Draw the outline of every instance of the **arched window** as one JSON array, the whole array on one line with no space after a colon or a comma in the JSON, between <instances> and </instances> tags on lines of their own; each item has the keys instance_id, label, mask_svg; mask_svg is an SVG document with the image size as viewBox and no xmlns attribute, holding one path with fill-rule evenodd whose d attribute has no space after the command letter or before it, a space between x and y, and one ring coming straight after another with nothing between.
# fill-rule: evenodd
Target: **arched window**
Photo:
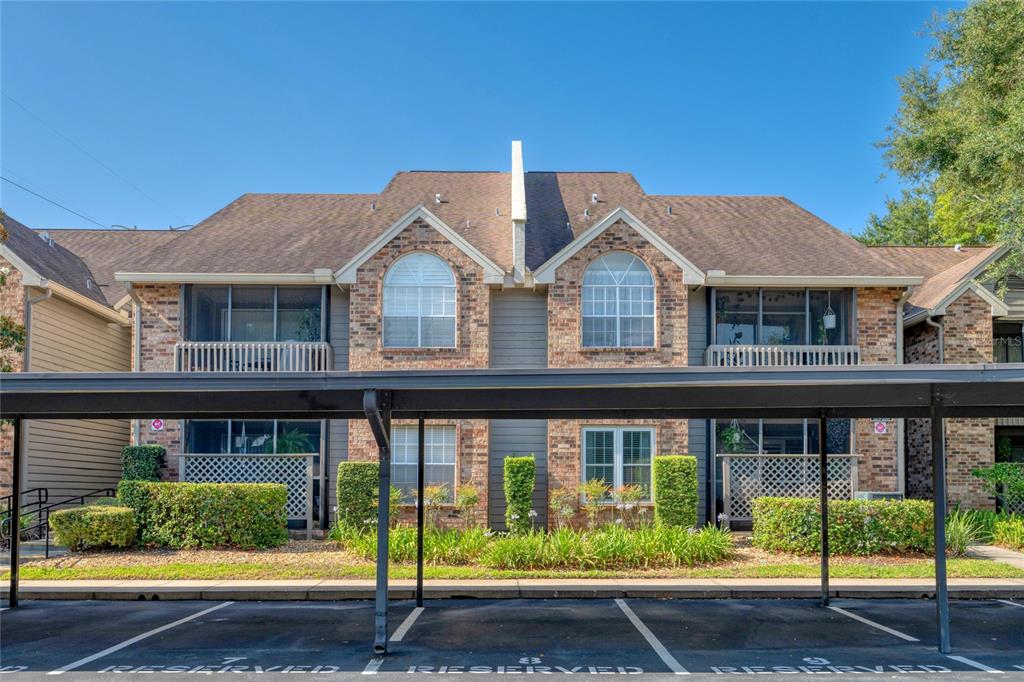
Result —
<instances>
[{"instance_id":1,"label":"arched window","mask_svg":"<svg viewBox=\"0 0 1024 682\"><path fill-rule=\"evenodd\" d=\"M455 279L450 267L441 259L429 253L413 253L399 259L388 271L384 279L383 298L383 343L385 347L404 348L455 347Z\"/></svg>"},{"instance_id":2,"label":"arched window","mask_svg":"<svg viewBox=\"0 0 1024 682\"><path fill-rule=\"evenodd\" d=\"M614 252L602 256L592 263L584 274L582 290L582 338L584 347L652 347L654 343L654 288L653 277L644 263L632 253Z\"/></svg>"}]
</instances>

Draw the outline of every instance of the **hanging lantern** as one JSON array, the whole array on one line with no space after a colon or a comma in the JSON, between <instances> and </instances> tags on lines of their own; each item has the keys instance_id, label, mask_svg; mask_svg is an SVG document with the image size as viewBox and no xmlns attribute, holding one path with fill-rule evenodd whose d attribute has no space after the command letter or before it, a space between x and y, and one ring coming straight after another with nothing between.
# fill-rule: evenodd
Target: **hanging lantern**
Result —
<instances>
[{"instance_id":1,"label":"hanging lantern","mask_svg":"<svg viewBox=\"0 0 1024 682\"><path fill-rule=\"evenodd\" d=\"M822 319L824 329L829 330L835 329L837 321L835 313L831 307L831 292L828 292L828 304Z\"/></svg>"}]
</instances>

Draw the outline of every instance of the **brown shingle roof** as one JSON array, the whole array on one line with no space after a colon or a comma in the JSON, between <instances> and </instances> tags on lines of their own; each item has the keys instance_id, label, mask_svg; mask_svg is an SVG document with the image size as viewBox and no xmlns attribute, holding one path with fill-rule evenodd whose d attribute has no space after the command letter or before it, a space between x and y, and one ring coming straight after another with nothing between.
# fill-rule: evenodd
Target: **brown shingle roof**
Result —
<instances>
[{"instance_id":1,"label":"brown shingle roof","mask_svg":"<svg viewBox=\"0 0 1024 682\"><path fill-rule=\"evenodd\" d=\"M51 243L33 230L5 214L3 218L3 222L9 236L3 243L29 267L42 277L64 286L96 302L107 305L108 302L92 273L84 261L59 243Z\"/></svg>"},{"instance_id":2,"label":"brown shingle roof","mask_svg":"<svg viewBox=\"0 0 1024 682\"><path fill-rule=\"evenodd\" d=\"M153 230L65 229L45 230L56 242L82 259L94 276L109 303L113 305L126 294L126 285L115 281L114 274L118 271L132 271L140 263L144 261L153 250L164 247L173 240L183 235L185 231Z\"/></svg>"},{"instance_id":3,"label":"brown shingle roof","mask_svg":"<svg viewBox=\"0 0 1024 682\"><path fill-rule=\"evenodd\" d=\"M905 306L905 316L913 315L936 306L959 286L999 248L997 247L964 247L959 251L952 247L870 247L872 252L891 262L902 270L918 273L925 277L924 283L914 289Z\"/></svg>"},{"instance_id":4,"label":"brown shingle roof","mask_svg":"<svg viewBox=\"0 0 1024 682\"><path fill-rule=\"evenodd\" d=\"M150 272L311 272L316 268L339 269L413 207L422 204L507 272L512 270L510 174L502 172L409 171L396 174L380 194L246 194L169 243L151 253L135 266L116 269ZM526 265L535 270L580 234L622 205L702 270L723 270L730 275L872 276L912 274L781 196L648 196L631 174L587 172L528 172L525 177L528 220L526 228ZM434 203L439 192L443 203Z\"/></svg>"}]
</instances>

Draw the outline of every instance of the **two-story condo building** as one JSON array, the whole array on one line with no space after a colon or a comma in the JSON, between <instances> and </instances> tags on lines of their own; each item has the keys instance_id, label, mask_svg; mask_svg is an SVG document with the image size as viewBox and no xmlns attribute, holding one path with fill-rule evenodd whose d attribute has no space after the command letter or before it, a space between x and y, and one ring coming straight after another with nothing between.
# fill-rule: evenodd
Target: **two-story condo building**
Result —
<instances>
[{"instance_id":1,"label":"two-story condo building","mask_svg":"<svg viewBox=\"0 0 1024 682\"><path fill-rule=\"evenodd\" d=\"M975 280L997 249L874 249L858 242L781 196L650 196L628 172L524 172L520 145L514 142L510 172L399 172L379 194L245 194L188 231L175 234L112 275L125 288L132 319L130 362L133 371L227 372L476 368L667 367L878 364L993 361L993 345L1006 348L1002 361L1018 361L1024 306L1003 301ZM732 420L615 420L607 422L464 420L427 424L426 439L427 482L478 488L480 522L503 526L502 461L507 455L534 454L538 462L537 512L543 524L549 490L600 477L610 485L650 484L653 455L687 453L699 458L702 519L728 514L735 526L750 522L750 500L760 495L814 494L817 484L817 423L739 416ZM338 461L376 459L377 448L364 421L161 420L133 425L133 441L162 443L169 451L168 477L174 480L281 480L290 485L289 515L298 523L329 524ZM873 419L833 420L827 435L832 493L839 498L863 491L929 495L920 456L928 428L879 416ZM993 461L997 440L1018 455L1024 426L983 420L949 420L950 498L977 507L991 504L969 474L971 468ZM393 424L393 481L408 492L416 478L417 433L413 424ZM73 250L82 230L55 238Z\"/></svg>"}]
</instances>

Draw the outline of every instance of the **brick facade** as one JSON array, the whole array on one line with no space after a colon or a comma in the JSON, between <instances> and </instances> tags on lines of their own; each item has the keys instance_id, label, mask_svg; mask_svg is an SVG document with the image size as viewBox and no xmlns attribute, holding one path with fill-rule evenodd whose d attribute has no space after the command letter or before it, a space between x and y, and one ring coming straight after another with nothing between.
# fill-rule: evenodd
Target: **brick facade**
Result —
<instances>
[{"instance_id":1,"label":"brick facade","mask_svg":"<svg viewBox=\"0 0 1024 682\"><path fill-rule=\"evenodd\" d=\"M978 479L970 474L973 469L994 464L994 420L979 418L945 420L948 501L974 508L992 508L995 502L985 494ZM992 362L992 325L991 306L972 291L968 291L947 307L946 314L942 317L943 333L943 362L947 364L962 364ZM908 420L906 449L907 457L907 494L912 497L931 498L933 491L932 483L930 419ZM939 333L935 327L922 322L906 332L905 357L907 363L939 363Z\"/></svg>"},{"instance_id":2,"label":"brick facade","mask_svg":"<svg viewBox=\"0 0 1024 682\"><path fill-rule=\"evenodd\" d=\"M359 268L350 293L350 332L349 369L353 371L485 368L489 366L490 292L484 281L482 268L445 237L423 221L415 220ZM456 347L445 349L421 348L405 349L383 348L382 305L383 282L387 269L402 256L417 251L430 252L445 260L453 271L456 283ZM486 523L489 443L488 420L459 420L450 422L457 427L456 452L457 486L470 481L476 486L480 499L476 513L478 522ZM349 420L349 460L372 461L377 459L377 447L367 423L362 420Z\"/></svg>"},{"instance_id":3,"label":"brick facade","mask_svg":"<svg viewBox=\"0 0 1024 682\"><path fill-rule=\"evenodd\" d=\"M548 288L548 366L552 368L590 367L599 368L632 367L681 367L687 365L687 344L688 290L679 267L623 221L618 221L593 240L557 269L555 280ZM586 348L582 347L582 282L585 271L597 257L614 250L631 252L647 264L654 278L656 311L655 326L655 347L648 349ZM688 422L684 420L608 420L598 421L548 420L548 465L549 487L577 488L582 482L582 428L587 425L655 425L655 454L679 454L688 452Z\"/></svg>"},{"instance_id":4,"label":"brick facade","mask_svg":"<svg viewBox=\"0 0 1024 682\"><path fill-rule=\"evenodd\" d=\"M174 348L181 335L181 317L180 284L148 284L144 285L134 285L133 290L141 301L140 318L141 327L140 368L143 372L166 372L175 370ZM166 420L163 431L154 431L149 420L143 420L138 428L141 444L159 444L167 449L167 468L164 473L165 480L178 481L178 457L183 451L182 434L182 423L178 420Z\"/></svg>"},{"instance_id":5,"label":"brick facade","mask_svg":"<svg viewBox=\"0 0 1024 682\"><path fill-rule=\"evenodd\" d=\"M0 316L6 317L18 324L23 325L25 321L25 292L22 275L11 263L0 257L0 266L9 271L5 282L0 288ZM12 482L13 452L13 428L9 425L0 423L0 495L10 494ZM24 371L24 354L9 352L8 358L16 372Z\"/></svg>"},{"instance_id":6,"label":"brick facade","mask_svg":"<svg viewBox=\"0 0 1024 682\"><path fill-rule=\"evenodd\" d=\"M904 290L897 288L862 288L856 290L856 342L860 349L860 364L865 365L896 365L897 339L897 326L903 323L897 319L897 307ZM897 439L897 423L894 418L887 421L887 432L883 434L875 433L872 420L858 418L855 422L854 449L860 456L858 473L860 490L893 492L899 490ZM889 415L877 415L885 419Z\"/></svg>"}]
</instances>

